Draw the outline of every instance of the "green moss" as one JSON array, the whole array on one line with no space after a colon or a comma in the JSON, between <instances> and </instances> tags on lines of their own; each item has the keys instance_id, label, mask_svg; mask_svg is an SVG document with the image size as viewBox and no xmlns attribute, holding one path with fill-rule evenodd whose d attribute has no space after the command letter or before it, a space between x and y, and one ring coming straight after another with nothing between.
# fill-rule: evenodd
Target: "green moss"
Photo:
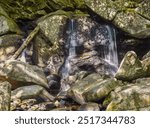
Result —
<instances>
[{"instance_id":1,"label":"green moss","mask_svg":"<svg viewBox=\"0 0 150 128\"><path fill-rule=\"evenodd\" d=\"M110 103L113 99L112 98L111 94L109 94L105 99L103 103L103 106L106 108Z\"/></svg>"},{"instance_id":2,"label":"green moss","mask_svg":"<svg viewBox=\"0 0 150 128\"><path fill-rule=\"evenodd\" d=\"M2 6L4 10L8 13L11 18L16 19L31 19L35 18L39 15L45 15L51 12L53 12L61 9L64 10L68 10L73 11L77 8L81 8L84 4L84 1L82 0L22 0L15 0L17 1L11 0L6 0L4 1L0 1L0 6ZM1 12L1 7L0 10Z\"/></svg>"}]
</instances>

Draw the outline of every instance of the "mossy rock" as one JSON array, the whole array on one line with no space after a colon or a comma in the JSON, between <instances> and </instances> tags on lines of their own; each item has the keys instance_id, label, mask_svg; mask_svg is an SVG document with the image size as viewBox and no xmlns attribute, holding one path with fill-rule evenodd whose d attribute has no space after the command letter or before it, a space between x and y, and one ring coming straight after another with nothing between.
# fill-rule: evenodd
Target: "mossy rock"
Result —
<instances>
[{"instance_id":1,"label":"mossy rock","mask_svg":"<svg viewBox=\"0 0 150 128\"><path fill-rule=\"evenodd\" d=\"M83 79L76 82L68 91L68 95L73 99L80 104L83 104L87 102L99 101L104 99L109 93L117 87L120 86L120 83L116 80L112 78L104 79L100 75L95 73L96 74L91 74L86 77Z\"/></svg>"},{"instance_id":2,"label":"mossy rock","mask_svg":"<svg viewBox=\"0 0 150 128\"><path fill-rule=\"evenodd\" d=\"M37 84L42 86L46 88L49 88L47 80L43 70L40 68L39 67L27 64L21 61L13 60L8 60L8 62L7 60L2 68L0 66L0 80L3 81L9 81L12 85L12 89L16 89L16 88L24 86L31 85L31 83Z\"/></svg>"},{"instance_id":3,"label":"mossy rock","mask_svg":"<svg viewBox=\"0 0 150 128\"><path fill-rule=\"evenodd\" d=\"M9 34L7 33L12 33L21 34L22 33L18 26L15 22L15 21L10 18L1 6L0 7L0 35Z\"/></svg>"},{"instance_id":4,"label":"mossy rock","mask_svg":"<svg viewBox=\"0 0 150 128\"><path fill-rule=\"evenodd\" d=\"M4 1L0 1L0 6L2 6L7 13L8 13L11 18L16 19L33 19L37 17L38 16L45 15L51 12L53 12L60 9L67 10L75 10L76 8L80 8L84 5L84 1L82 0L15 0L17 1L9 0L5 0L5 3Z\"/></svg>"},{"instance_id":5,"label":"mossy rock","mask_svg":"<svg viewBox=\"0 0 150 128\"><path fill-rule=\"evenodd\" d=\"M138 79L135 83L127 84L125 86L117 88L116 89L112 94L111 92L111 97L108 99L112 99L112 100L107 107L106 111L119 111L124 110L122 111L129 110L142 110L142 108L149 108L150 104L150 94L149 92L150 88L149 84L150 80L149 78L145 79L147 78L143 79Z\"/></svg>"},{"instance_id":6,"label":"mossy rock","mask_svg":"<svg viewBox=\"0 0 150 128\"><path fill-rule=\"evenodd\" d=\"M148 0L143 1L141 0L132 1L128 0L89 0L85 0L87 6L91 9L101 17L111 22L119 28L130 35L137 38L146 38L150 37L150 16L149 12L150 6L150 1Z\"/></svg>"},{"instance_id":7,"label":"mossy rock","mask_svg":"<svg viewBox=\"0 0 150 128\"><path fill-rule=\"evenodd\" d=\"M121 63L119 68L115 76L117 79L126 81L130 81L135 79L144 77L146 76L146 72L144 70L141 62L138 58L135 52L134 51L130 51L128 52L127 52Z\"/></svg>"}]
</instances>

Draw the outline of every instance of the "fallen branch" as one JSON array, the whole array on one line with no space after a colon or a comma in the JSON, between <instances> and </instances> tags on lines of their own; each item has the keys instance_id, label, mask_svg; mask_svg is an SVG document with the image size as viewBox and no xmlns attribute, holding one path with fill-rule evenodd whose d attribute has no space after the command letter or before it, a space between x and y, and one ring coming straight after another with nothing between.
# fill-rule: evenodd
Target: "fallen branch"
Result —
<instances>
[{"instance_id":1,"label":"fallen branch","mask_svg":"<svg viewBox=\"0 0 150 128\"><path fill-rule=\"evenodd\" d=\"M27 46L38 32L39 30L39 26L37 26L29 35L26 39L21 46L15 53L12 57L11 59L17 59L19 56Z\"/></svg>"}]
</instances>

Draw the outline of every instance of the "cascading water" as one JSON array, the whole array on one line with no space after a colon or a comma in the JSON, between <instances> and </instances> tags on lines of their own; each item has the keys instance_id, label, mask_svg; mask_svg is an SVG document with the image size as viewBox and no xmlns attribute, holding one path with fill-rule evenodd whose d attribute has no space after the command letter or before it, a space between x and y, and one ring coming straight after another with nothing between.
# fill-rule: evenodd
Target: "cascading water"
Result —
<instances>
[{"instance_id":1,"label":"cascading water","mask_svg":"<svg viewBox=\"0 0 150 128\"><path fill-rule=\"evenodd\" d=\"M116 72L118 68L118 56L117 51L116 36L115 29L107 25L104 27L106 27L108 36L107 35L108 41L105 45L104 43L105 46L103 50L104 52L104 58L103 58L106 63L105 70L107 75L108 74L114 75Z\"/></svg>"},{"instance_id":2,"label":"cascading water","mask_svg":"<svg viewBox=\"0 0 150 128\"><path fill-rule=\"evenodd\" d=\"M71 70L72 70L71 68L71 64L70 64L73 58L76 57L76 47L78 46L76 36L75 24L75 20L73 19L72 18L69 22L69 30L68 34L69 34L67 42L68 55L66 59L63 67L61 73L62 71L62 77L64 81L63 82L68 78ZM71 87L67 84L63 84L64 86L62 88L63 92L64 91L70 88Z\"/></svg>"},{"instance_id":3,"label":"cascading water","mask_svg":"<svg viewBox=\"0 0 150 128\"><path fill-rule=\"evenodd\" d=\"M75 72L76 68L78 73L79 72L83 70L87 71L90 70L84 67L87 67L92 69L93 66L93 72L97 72L107 74L113 76L116 72L118 68L118 57L117 53L116 36L115 29L107 25L96 24L96 26L92 26L93 24L88 23L89 26L83 28L76 20L73 19L69 21L67 35L68 33L68 37L65 48L67 49L67 52L65 61L61 69L61 74L62 78L61 83L62 91L66 91L70 88L69 81L69 77L76 74ZM81 47L82 46L84 47L82 53L92 51L90 55L89 54L89 58L90 58L94 57L92 55L93 51L95 53L97 57L94 59L81 61L81 64L77 65L76 66L77 60L80 61L82 54L78 56L77 55L77 49ZM84 50L85 49L84 45L85 43L89 43L92 42L96 48L92 48L88 50ZM97 70L99 67L103 69ZM102 64L104 65L101 67L101 63ZM101 47L99 50L99 46ZM82 67L82 63L83 61L83 65ZM99 63L98 64L98 65L95 64ZM82 68L82 69L79 68L83 67Z\"/></svg>"}]
</instances>

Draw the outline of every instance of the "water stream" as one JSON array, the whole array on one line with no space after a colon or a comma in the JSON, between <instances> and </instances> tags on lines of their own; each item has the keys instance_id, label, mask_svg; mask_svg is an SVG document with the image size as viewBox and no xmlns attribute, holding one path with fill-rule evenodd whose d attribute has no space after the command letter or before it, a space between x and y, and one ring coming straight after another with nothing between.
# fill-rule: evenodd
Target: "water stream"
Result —
<instances>
[{"instance_id":1,"label":"water stream","mask_svg":"<svg viewBox=\"0 0 150 128\"><path fill-rule=\"evenodd\" d=\"M107 36L109 41L107 42L109 43L104 44L105 46L103 50L104 54L104 58L103 58L106 63L107 63L105 67L107 68L105 70L107 75L108 74L114 75L116 72L118 68L118 55L117 51L116 36L115 29L107 25L104 27L106 27L108 32L108 36Z\"/></svg>"},{"instance_id":2,"label":"water stream","mask_svg":"<svg viewBox=\"0 0 150 128\"><path fill-rule=\"evenodd\" d=\"M67 46L68 51L66 59L63 67L61 73L62 71L62 78L65 80L63 81L64 83L66 79L67 81L67 79L70 74L71 69L72 71L71 65L72 64L70 64L73 58L76 57L77 53L76 55L76 47L78 46L76 36L76 27L75 22L77 22L73 19L72 18L69 22L69 24L68 29L69 27L68 36L69 34L68 38L66 46ZM70 86L68 84L64 84L63 88L63 92L64 91L70 88Z\"/></svg>"},{"instance_id":3,"label":"water stream","mask_svg":"<svg viewBox=\"0 0 150 128\"><path fill-rule=\"evenodd\" d=\"M100 51L101 51L101 60L103 60L104 64L105 75L106 74L113 76L116 72L118 68L118 58L117 51L116 36L115 29L107 25L104 25L100 27L104 29L102 30L98 30L100 34L100 35L104 35L102 36L105 37L105 43L100 42L103 47ZM81 46L78 43L79 41L77 36L80 36L77 33L77 28L76 30L77 25L77 21L73 19L69 21L68 32L68 38L66 43L67 55L63 67L62 65L61 73L63 81L63 91L68 90L70 87L71 86L67 84L68 80L67 78L70 76L70 72L74 69L73 68L71 65L71 61L72 61L77 57L76 48ZM80 42L81 45L81 43L83 44L85 42ZM102 37L100 36L100 41ZM95 43L97 42L95 39ZM105 32L105 33L102 32L106 31ZM98 29L97 27L96 29Z\"/></svg>"}]
</instances>

